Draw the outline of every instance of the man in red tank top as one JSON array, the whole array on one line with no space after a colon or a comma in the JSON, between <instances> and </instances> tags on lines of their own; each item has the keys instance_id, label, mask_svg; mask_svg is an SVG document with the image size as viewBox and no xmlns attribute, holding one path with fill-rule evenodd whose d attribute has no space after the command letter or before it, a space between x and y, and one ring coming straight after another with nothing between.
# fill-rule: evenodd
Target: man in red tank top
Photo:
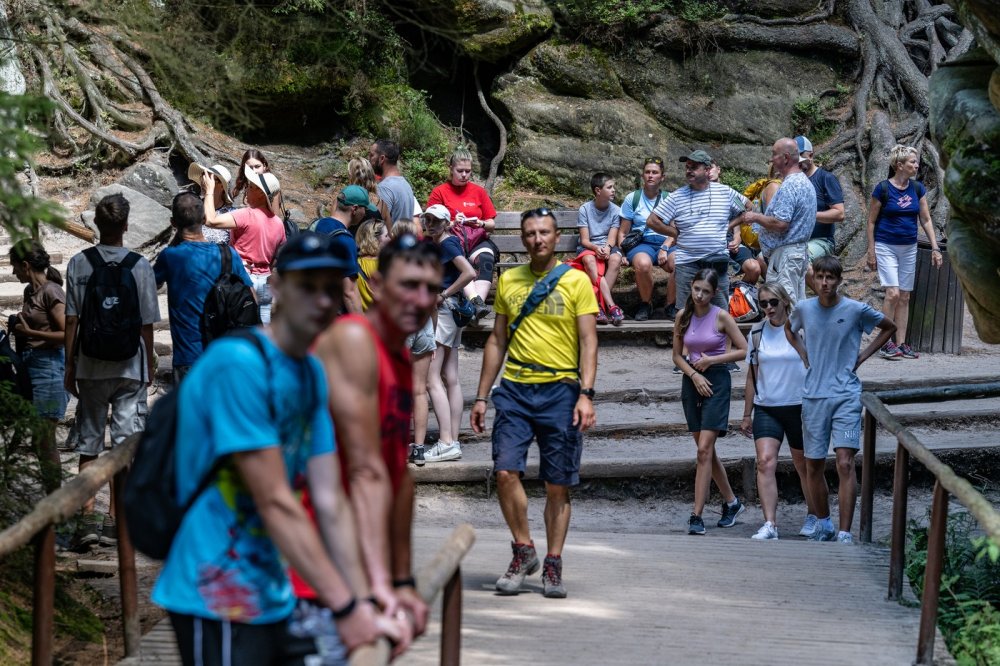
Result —
<instances>
[{"instance_id":1,"label":"man in red tank top","mask_svg":"<svg viewBox=\"0 0 1000 666\"><path fill-rule=\"evenodd\" d=\"M379 254L378 271L369 278L375 305L364 314L342 316L320 337L315 350L325 368L330 390L330 408L336 429L337 449L344 471L342 479L356 509L358 535L373 594L384 609L410 618L415 635L421 634L427 625L428 607L415 590L411 564L411 529L415 483L406 468L412 409L412 373L406 337L420 330L436 308L444 270L435 244L421 241L406 234L390 242ZM312 598L312 591L293 578L299 598Z\"/></svg>"}]
</instances>

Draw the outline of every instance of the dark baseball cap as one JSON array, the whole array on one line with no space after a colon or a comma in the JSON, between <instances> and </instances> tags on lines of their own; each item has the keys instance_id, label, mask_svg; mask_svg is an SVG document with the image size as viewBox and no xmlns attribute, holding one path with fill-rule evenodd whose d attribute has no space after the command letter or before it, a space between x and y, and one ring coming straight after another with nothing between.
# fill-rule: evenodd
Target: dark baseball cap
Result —
<instances>
[{"instance_id":1,"label":"dark baseball cap","mask_svg":"<svg viewBox=\"0 0 1000 666\"><path fill-rule=\"evenodd\" d=\"M335 269L344 271L352 268L352 261L343 245L336 243L332 243L330 237L324 234L312 232L302 232L292 238L282 246L277 255L275 269L279 273L301 270L320 269Z\"/></svg>"},{"instance_id":2,"label":"dark baseball cap","mask_svg":"<svg viewBox=\"0 0 1000 666\"><path fill-rule=\"evenodd\" d=\"M707 166L712 166L713 162L713 158L704 150L696 150L685 156L681 156L679 159L680 162L685 162L690 161L703 164Z\"/></svg>"}]
</instances>

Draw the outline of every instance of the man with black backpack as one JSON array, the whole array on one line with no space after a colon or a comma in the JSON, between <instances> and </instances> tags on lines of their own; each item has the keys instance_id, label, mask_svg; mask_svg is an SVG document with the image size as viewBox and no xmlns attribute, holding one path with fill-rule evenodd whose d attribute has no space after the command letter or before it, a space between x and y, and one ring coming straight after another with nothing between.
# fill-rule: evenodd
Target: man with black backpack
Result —
<instances>
[{"instance_id":1,"label":"man with black backpack","mask_svg":"<svg viewBox=\"0 0 1000 666\"><path fill-rule=\"evenodd\" d=\"M499 387L491 393L496 412L492 434L494 467L501 510L512 534L513 557L506 573L495 584L500 594L517 594L526 576L538 571L540 563L530 534L527 513L527 497L521 482L531 441L537 438L540 455L539 478L546 483L545 517L547 548L542 577L544 595L553 599L567 596L562 581L562 552L570 521L569 488L578 484L583 432L595 424L593 401L597 362L596 299L588 275L558 263L554 252L560 235L552 212L543 208L523 212L521 220L521 238L531 261L501 274L495 297L496 321L485 348L477 395L471 413L472 428L478 433L484 432L486 411L494 381L507 355L506 369Z\"/></svg>"},{"instance_id":2,"label":"man with black backpack","mask_svg":"<svg viewBox=\"0 0 1000 666\"><path fill-rule=\"evenodd\" d=\"M204 211L202 200L191 192L181 192L173 198L171 223L179 237L180 242L163 249L153 265L157 287L167 284L169 317L173 356L173 380L178 385L209 342L231 328L255 326L260 321L254 296L253 285L236 251L230 246L208 242L203 235Z\"/></svg>"},{"instance_id":3,"label":"man with black backpack","mask_svg":"<svg viewBox=\"0 0 1000 666\"><path fill-rule=\"evenodd\" d=\"M76 423L79 435L76 452L80 454L80 472L93 462L104 449L109 405L111 409L111 444L116 447L131 435L144 429L147 410L147 387L153 379L153 323L159 320L155 278L151 265L145 258L123 246L123 236L128 227L129 203L121 194L105 196L96 206L94 220L100 234L100 243L72 257L67 267L66 294L66 351L65 388L79 399L76 411ZM94 514L94 502L92 498L83 506L81 519L78 523L75 544L80 549L99 543L110 547L118 543L114 516L103 517Z\"/></svg>"}]
</instances>

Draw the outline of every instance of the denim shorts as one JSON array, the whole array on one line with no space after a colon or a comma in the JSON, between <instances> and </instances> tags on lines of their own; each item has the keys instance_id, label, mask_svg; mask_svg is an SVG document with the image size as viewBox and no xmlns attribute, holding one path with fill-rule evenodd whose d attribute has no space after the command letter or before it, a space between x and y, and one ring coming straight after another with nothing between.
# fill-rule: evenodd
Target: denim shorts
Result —
<instances>
[{"instance_id":1,"label":"denim shorts","mask_svg":"<svg viewBox=\"0 0 1000 666\"><path fill-rule=\"evenodd\" d=\"M540 455L539 478L546 482L562 486L573 486L579 484L579 472L582 455L582 434L573 423L575 405L579 397L579 384L560 381L534 384L515 382L504 379L492 394L496 414L492 431L492 454L495 471L517 471L523 476L529 448L533 438L537 439Z\"/></svg>"},{"instance_id":2,"label":"denim shorts","mask_svg":"<svg viewBox=\"0 0 1000 666\"><path fill-rule=\"evenodd\" d=\"M709 397L705 397L698 393L691 379L687 375L683 376L681 399L687 425L689 432L698 432L704 430L717 431L721 437L728 432L731 395L731 376L726 364L712 366L702 373L710 383L713 395Z\"/></svg>"},{"instance_id":3,"label":"denim shorts","mask_svg":"<svg viewBox=\"0 0 1000 666\"><path fill-rule=\"evenodd\" d=\"M803 398L802 413L804 448L805 457L809 459L825 459L829 451L831 440L834 449L841 448L859 449L862 417L862 405L859 395L824 398Z\"/></svg>"},{"instance_id":4,"label":"denim shorts","mask_svg":"<svg viewBox=\"0 0 1000 666\"><path fill-rule=\"evenodd\" d=\"M754 405L754 410L752 428L754 439L772 438L780 442L786 437L790 448L803 450L802 405L770 406Z\"/></svg>"},{"instance_id":5,"label":"denim shorts","mask_svg":"<svg viewBox=\"0 0 1000 666\"><path fill-rule=\"evenodd\" d=\"M627 252L627 258L630 264L633 262L635 256L641 253L647 255L650 259L653 266L657 265L658 253L666 237L657 234L644 236L642 242ZM671 246L667 252L674 250L676 246Z\"/></svg>"},{"instance_id":6,"label":"denim shorts","mask_svg":"<svg viewBox=\"0 0 1000 666\"><path fill-rule=\"evenodd\" d=\"M729 265L728 251L723 254L713 255L693 262L675 265L676 305L677 309L683 309L690 293L691 283L698 272L705 268L713 268L719 277L718 288L711 302L728 313L729 283L728 269Z\"/></svg>"},{"instance_id":7,"label":"denim shorts","mask_svg":"<svg viewBox=\"0 0 1000 666\"><path fill-rule=\"evenodd\" d=\"M55 349L36 349L28 348L22 355L31 381L33 396L33 404L40 417L58 420L64 417L69 397L64 387L65 357L62 347Z\"/></svg>"},{"instance_id":8,"label":"denim shorts","mask_svg":"<svg viewBox=\"0 0 1000 666\"><path fill-rule=\"evenodd\" d=\"M834 244L831 238L815 238L808 241L807 246L809 261L811 262L818 258L825 256L834 256Z\"/></svg>"},{"instance_id":9,"label":"denim shorts","mask_svg":"<svg viewBox=\"0 0 1000 666\"><path fill-rule=\"evenodd\" d=\"M111 409L111 425L110 430L112 446L121 445L130 435L144 431L147 412L147 388L144 382L131 379L113 378L95 380L81 379L77 380L80 398L77 407L77 423L79 435L76 451L80 455L96 456L103 452L109 405Z\"/></svg>"},{"instance_id":10,"label":"denim shorts","mask_svg":"<svg viewBox=\"0 0 1000 666\"><path fill-rule=\"evenodd\" d=\"M405 343L414 358L433 352L436 348L434 322L430 316L422 329L408 336Z\"/></svg>"}]
</instances>

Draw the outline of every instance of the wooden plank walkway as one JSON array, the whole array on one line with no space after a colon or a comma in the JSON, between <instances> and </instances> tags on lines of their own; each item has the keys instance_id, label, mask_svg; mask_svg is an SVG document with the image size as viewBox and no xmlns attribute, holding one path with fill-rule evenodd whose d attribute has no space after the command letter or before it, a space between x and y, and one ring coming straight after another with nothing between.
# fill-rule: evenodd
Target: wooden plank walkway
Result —
<instances>
[{"instance_id":1,"label":"wooden plank walkway","mask_svg":"<svg viewBox=\"0 0 1000 666\"><path fill-rule=\"evenodd\" d=\"M659 534L570 533L565 555L564 577L570 596L565 600L543 599L538 575L528 578L526 592L514 598L495 595L493 585L509 560L509 533L496 529L479 530L476 545L463 563L463 663L474 665L529 663L543 665L586 664L826 664L909 665L915 656L918 610L886 601L887 552L867 546L785 540L759 543L714 529L705 537L683 535L678 527ZM142 659L121 664L179 664L167 620L143 638ZM438 664L440 604L436 602L429 632L396 664L418 666ZM451 528L421 528L415 534L419 564L429 558Z\"/></svg>"}]
</instances>

